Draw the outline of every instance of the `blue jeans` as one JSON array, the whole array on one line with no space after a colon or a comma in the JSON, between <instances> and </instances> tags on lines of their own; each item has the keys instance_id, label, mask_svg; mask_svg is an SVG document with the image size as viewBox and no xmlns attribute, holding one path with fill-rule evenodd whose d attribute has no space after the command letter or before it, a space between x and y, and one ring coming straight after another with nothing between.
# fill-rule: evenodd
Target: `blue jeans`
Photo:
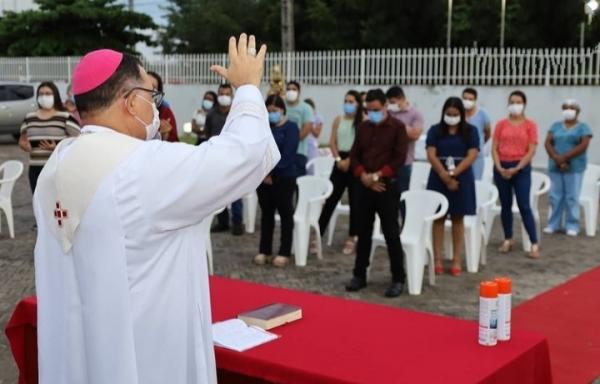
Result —
<instances>
[{"instance_id":1,"label":"blue jeans","mask_svg":"<svg viewBox=\"0 0 600 384\"><path fill-rule=\"evenodd\" d=\"M408 190L409 190L411 173L412 173L412 162L411 164L407 164L401 167L400 167L399 171L397 175L397 186L399 191L399 195ZM404 222L406 207L403 200L400 204L400 211L402 222Z\"/></svg>"},{"instance_id":2,"label":"blue jeans","mask_svg":"<svg viewBox=\"0 0 600 384\"><path fill-rule=\"evenodd\" d=\"M553 230L557 230L562 227L563 219L563 213L566 217L565 227L567 231L571 230L579 232L580 224L580 215L579 198L583 176L583 172L562 172L550 171L551 186L549 196L551 208L548 225Z\"/></svg>"},{"instance_id":3,"label":"blue jeans","mask_svg":"<svg viewBox=\"0 0 600 384\"><path fill-rule=\"evenodd\" d=\"M243 224L243 201L244 200L240 199L235 201L231 204L232 217L232 221L234 225ZM224 211L217 215L218 222L220 226L225 227L229 227L229 215L228 208L225 208Z\"/></svg>"},{"instance_id":4,"label":"blue jeans","mask_svg":"<svg viewBox=\"0 0 600 384\"><path fill-rule=\"evenodd\" d=\"M517 203L521 216L523 224L528 234L532 244L537 244L538 240L535 226L535 222L530 205L531 173L531 166L529 164L511 178L507 180L502 177L494 167L494 181L498 189L501 206L501 217L505 239L512 239L513 235L513 215L512 213L513 189L516 196ZM501 162L502 168L514 168L519 162Z\"/></svg>"}]
</instances>

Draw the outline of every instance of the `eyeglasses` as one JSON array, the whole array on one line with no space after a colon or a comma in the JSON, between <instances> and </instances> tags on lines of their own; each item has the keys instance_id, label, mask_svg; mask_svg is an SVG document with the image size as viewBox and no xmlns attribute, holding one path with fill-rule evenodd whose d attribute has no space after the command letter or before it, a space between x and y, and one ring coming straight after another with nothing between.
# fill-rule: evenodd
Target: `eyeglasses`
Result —
<instances>
[{"instance_id":1,"label":"eyeglasses","mask_svg":"<svg viewBox=\"0 0 600 384\"><path fill-rule=\"evenodd\" d=\"M151 93L151 96L156 106L160 106L163 100L164 96L164 92L161 92L154 89L148 89L141 87L132 87L124 96L126 99L134 90L139 90Z\"/></svg>"}]
</instances>

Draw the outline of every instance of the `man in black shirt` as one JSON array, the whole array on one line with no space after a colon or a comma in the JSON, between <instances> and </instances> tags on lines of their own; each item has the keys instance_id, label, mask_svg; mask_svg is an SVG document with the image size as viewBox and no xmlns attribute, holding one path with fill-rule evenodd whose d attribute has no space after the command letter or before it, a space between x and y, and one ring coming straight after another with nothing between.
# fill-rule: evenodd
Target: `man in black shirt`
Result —
<instances>
[{"instance_id":1,"label":"man in black shirt","mask_svg":"<svg viewBox=\"0 0 600 384\"><path fill-rule=\"evenodd\" d=\"M366 98L368 119L359 126L350 155L353 174L360 180L356 185L355 193L359 220L359 230L355 266L352 279L346 287L346 291L356 291L365 287L367 270L369 266L373 227L376 212L379 215L383 234L385 238L389 255L392 278L392 283L385 293L385 297L398 297L402 292L405 281L405 274L398 218L399 206L399 193L396 184L396 177L400 168L404 164L409 140L403 123L389 116L386 109L386 96L380 88L368 92Z\"/></svg>"}]
</instances>

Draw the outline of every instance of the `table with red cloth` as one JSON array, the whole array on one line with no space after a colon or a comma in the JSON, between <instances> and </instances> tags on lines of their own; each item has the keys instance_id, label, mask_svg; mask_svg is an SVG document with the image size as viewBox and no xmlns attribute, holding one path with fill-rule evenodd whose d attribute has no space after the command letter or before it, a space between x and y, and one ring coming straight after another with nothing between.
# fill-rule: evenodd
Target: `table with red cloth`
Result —
<instances>
[{"instance_id":1,"label":"table with red cloth","mask_svg":"<svg viewBox=\"0 0 600 384\"><path fill-rule=\"evenodd\" d=\"M496 347L483 347L477 343L478 323L362 302L273 287L219 277L210 277L213 322L234 318L239 313L277 301L300 306L303 312L303 319L271 330L281 338L241 353L218 347L215 350L220 383L234 382L253 383L263 382L284 383L471 383L552 383L548 345L545 338L537 334L520 331L517 324L513 326L512 341L499 343ZM33 384L29 378L38 370L35 366L35 298L26 298L18 305L6 330L21 376L21 383Z\"/></svg>"}]
</instances>

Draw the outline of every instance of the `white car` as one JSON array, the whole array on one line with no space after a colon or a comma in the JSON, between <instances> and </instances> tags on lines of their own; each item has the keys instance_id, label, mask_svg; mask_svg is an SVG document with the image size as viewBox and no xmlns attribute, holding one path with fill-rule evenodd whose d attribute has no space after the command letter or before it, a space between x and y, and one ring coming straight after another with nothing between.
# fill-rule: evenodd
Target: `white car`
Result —
<instances>
[{"instance_id":1,"label":"white car","mask_svg":"<svg viewBox=\"0 0 600 384\"><path fill-rule=\"evenodd\" d=\"M35 94L35 86L27 83L9 82L0 82L0 134L10 134L17 138L20 136L20 127L27 113L31 112L37 109L37 104Z\"/></svg>"}]
</instances>

